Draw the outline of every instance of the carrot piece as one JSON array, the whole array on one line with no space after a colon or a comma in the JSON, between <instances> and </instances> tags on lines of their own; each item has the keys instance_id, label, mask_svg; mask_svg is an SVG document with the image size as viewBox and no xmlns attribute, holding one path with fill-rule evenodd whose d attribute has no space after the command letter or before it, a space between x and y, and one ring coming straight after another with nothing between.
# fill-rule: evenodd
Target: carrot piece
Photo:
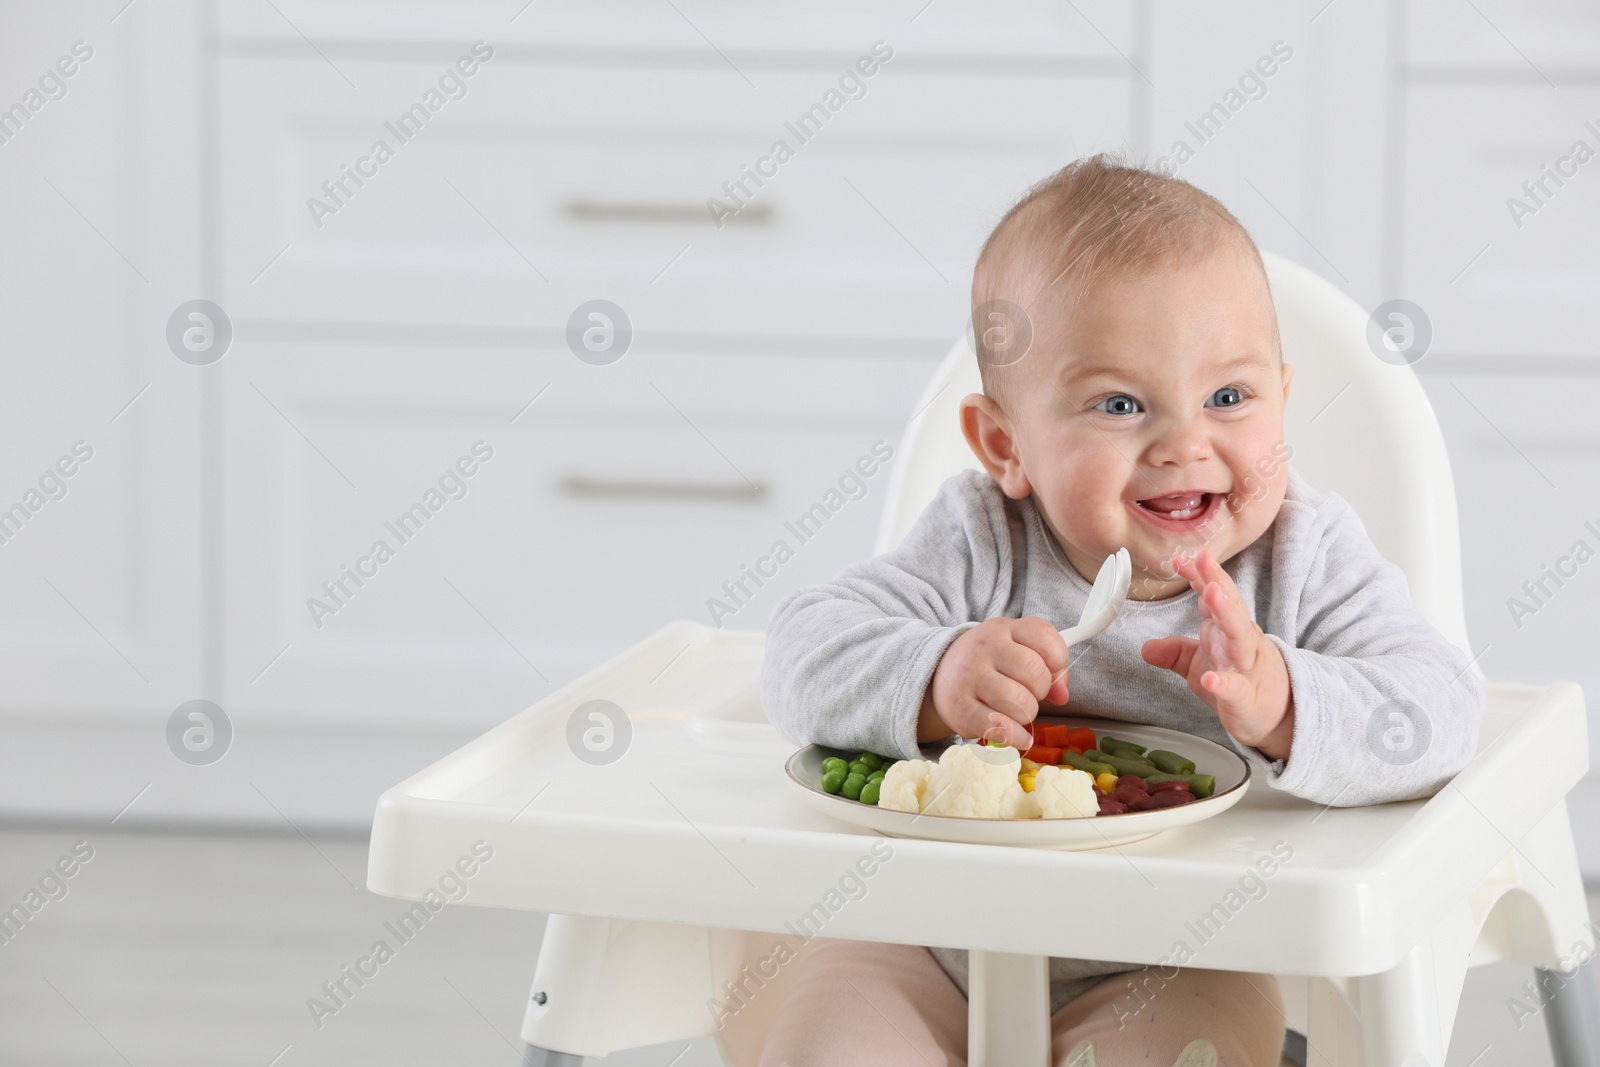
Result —
<instances>
[{"instance_id":1,"label":"carrot piece","mask_svg":"<svg viewBox=\"0 0 1600 1067\"><path fill-rule=\"evenodd\" d=\"M1097 743L1094 731L1086 727L1067 729L1067 736L1063 743L1064 747L1080 748L1081 753L1096 748Z\"/></svg>"},{"instance_id":2,"label":"carrot piece","mask_svg":"<svg viewBox=\"0 0 1600 1067\"><path fill-rule=\"evenodd\" d=\"M1025 753L1024 757L1042 766L1055 766L1060 764L1062 748L1039 745L1035 745Z\"/></svg>"},{"instance_id":3,"label":"carrot piece","mask_svg":"<svg viewBox=\"0 0 1600 1067\"><path fill-rule=\"evenodd\" d=\"M1063 725L1050 725L1043 728L1043 739L1045 744L1054 747L1065 747L1068 743L1069 729Z\"/></svg>"}]
</instances>

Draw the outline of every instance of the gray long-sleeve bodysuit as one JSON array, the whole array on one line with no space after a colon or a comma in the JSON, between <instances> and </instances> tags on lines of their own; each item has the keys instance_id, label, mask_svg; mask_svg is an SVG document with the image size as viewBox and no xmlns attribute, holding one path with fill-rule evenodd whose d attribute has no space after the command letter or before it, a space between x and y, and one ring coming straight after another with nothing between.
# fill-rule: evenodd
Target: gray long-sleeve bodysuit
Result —
<instances>
[{"instance_id":1,"label":"gray long-sleeve bodysuit","mask_svg":"<svg viewBox=\"0 0 1600 1067\"><path fill-rule=\"evenodd\" d=\"M1310 487L1291 467L1284 501L1272 526L1224 565L1265 634L1281 650L1288 666L1295 719L1289 759L1276 762L1230 738L1215 715L1176 673L1145 663L1140 652L1145 640L1172 635L1198 636L1201 621L1193 589L1157 602L1128 600L1110 629L1070 651L1069 713L1168 727L1199 735L1239 751L1269 786L1320 804L1352 806L1429 796L1468 763L1475 752L1485 690L1464 653L1443 637L1411 602L1403 572L1377 551L1352 507L1339 495ZM1078 622L1091 586L1069 563L1031 499L1010 500L988 474L968 469L948 479L898 547L845 568L834 580L798 590L778 604L770 621L761 672L761 698L774 727L788 740L918 758L917 720L925 692L944 650L956 637L989 618L1038 616L1063 629ZM1051 1012L1105 977L1136 965L1116 962L1051 958ZM966 952L935 947L931 952L965 993Z\"/></svg>"}]
</instances>

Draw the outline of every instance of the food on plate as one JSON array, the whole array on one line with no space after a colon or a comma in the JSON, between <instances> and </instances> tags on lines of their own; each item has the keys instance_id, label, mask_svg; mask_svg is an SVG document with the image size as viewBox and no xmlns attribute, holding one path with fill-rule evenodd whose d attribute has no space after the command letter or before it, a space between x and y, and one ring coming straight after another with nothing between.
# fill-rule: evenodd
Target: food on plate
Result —
<instances>
[{"instance_id":1,"label":"food on plate","mask_svg":"<svg viewBox=\"0 0 1600 1067\"><path fill-rule=\"evenodd\" d=\"M1215 794L1215 776L1196 773L1196 763L1176 752L1146 747L1088 729L1035 723L1032 746L1024 753L998 745L950 745L937 762L923 759L901 760L866 751L848 760L835 756L821 761L821 789L853 801L898 811L943 816L1004 819L1077 818L1153 810L1188 804Z\"/></svg>"},{"instance_id":2,"label":"food on plate","mask_svg":"<svg viewBox=\"0 0 1600 1067\"><path fill-rule=\"evenodd\" d=\"M1188 785L1194 796L1202 799L1213 795L1215 788L1215 780L1213 775L1205 774L1193 774L1175 775L1159 774L1151 776L1145 780L1153 787L1174 782L1181 782Z\"/></svg>"},{"instance_id":3,"label":"food on plate","mask_svg":"<svg viewBox=\"0 0 1600 1067\"><path fill-rule=\"evenodd\" d=\"M894 810L920 812L930 773L935 765L930 761L916 759L895 762L889 769L889 773L883 780L878 799L878 806Z\"/></svg>"},{"instance_id":4,"label":"food on plate","mask_svg":"<svg viewBox=\"0 0 1600 1067\"><path fill-rule=\"evenodd\" d=\"M1145 755L1146 761L1152 764L1164 773L1177 774L1193 774L1197 767L1193 761L1172 752L1164 750L1150 750Z\"/></svg>"},{"instance_id":5,"label":"food on plate","mask_svg":"<svg viewBox=\"0 0 1600 1067\"><path fill-rule=\"evenodd\" d=\"M1038 770L1035 788L1029 796L1043 818L1074 818L1091 817L1099 814L1098 796L1094 782L1087 773L1070 767L1044 766Z\"/></svg>"}]
</instances>

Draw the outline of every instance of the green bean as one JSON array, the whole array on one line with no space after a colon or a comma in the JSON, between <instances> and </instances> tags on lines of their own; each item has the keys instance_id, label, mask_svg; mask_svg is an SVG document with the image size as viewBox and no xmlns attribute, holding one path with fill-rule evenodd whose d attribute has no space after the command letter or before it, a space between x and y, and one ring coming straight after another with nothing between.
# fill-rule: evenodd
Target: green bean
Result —
<instances>
[{"instance_id":1,"label":"green bean","mask_svg":"<svg viewBox=\"0 0 1600 1067\"><path fill-rule=\"evenodd\" d=\"M1161 773L1158 767L1143 761L1122 756L1112 755L1099 748L1085 753L1086 758L1111 765L1118 777L1129 774L1148 779L1149 776Z\"/></svg>"},{"instance_id":2,"label":"green bean","mask_svg":"<svg viewBox=\"0 0 1600 1067\"><path fill-rule=\"evenodd\" d=\"M824 791L830 794L839 794L848 774L843 768L833 768L822 775L821 786Z\"/></svg>"},{"instance_id":3,"label":"green bean","mask_svg":"<svg viewBox=\"0 0 1600 1067\"><path fill-rule=\"evenodd\" d=\"M1192 792L1198 800L1212 796L1215 790L1215 779L1213 775L1207 774L1181 774L1159 773L1146 778L1147 785L1152 785L1168 781L1184 781L1188 783Z\"/></svg>"},{"instance_id":4,"label":"green bean","mask_svg":"<svg viewBox=\"0 0 1600 1067\"><path fill-rule=\"evenodd\" d=\"M866 778L858 774L852 774L845 778L841 788L842 794L849 799L858 800L866 783Z\"/></svg>"},{"instance_id":5,"label":"green bean","mask_svg":"<svg viewBox=\"0 0 1600 1067\"><path fill-rule=\"evenodd\" d=\"M1096 777L1103 773L1117 774L1116 768L1109 764L1097 761L1067 749L1061 756L1062 765L1067 766L1087 772Z\"/></svg>"},{"instance_id":6,"label":"green bean","mask_svg":"<svg viewBox=\"0 0 1600 1067\"><path fill-rule=\"evenodd\" d=\"M859 795L860 802L871 805L876 805L879 799L880 791L880 780L872 779L863 787Z\"/></svg>"},{"instance_id":7,"label":"green bean","mask_svg":"<svg viewBox=\"0 0 1600 1067\"><path fill-rule=\"evenodd\" d=\"M1102 735L1099 739L1098 750L1109 755L1122 756L1128 758L1143 759L1147 750L1142 746L1107 735Z\"/></svg>"},{"instance_id":8,"label":"green bean","mask_svg":"<svg viewBox=\"0 0 1600 1067\"><path fill-rule=\"evenodd\" d=\"M1196 769L1196 764L1191 760L1167 750L1151 750L1144 755L1145 760L1157 767L1160 771L1170 774L1193 774Z\"/></svg>"}]
</instances>

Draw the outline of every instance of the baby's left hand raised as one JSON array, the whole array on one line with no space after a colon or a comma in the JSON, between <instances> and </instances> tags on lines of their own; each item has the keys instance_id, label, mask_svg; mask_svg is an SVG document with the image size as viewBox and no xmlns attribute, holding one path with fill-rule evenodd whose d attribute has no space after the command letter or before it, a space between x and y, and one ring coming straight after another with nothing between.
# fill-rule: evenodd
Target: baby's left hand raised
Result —
<instances>
[{"instance_id":1,"label":"baby's left hand raised","mask_svg":"<svg viewBox=\"0 0 1600 1067\"><path fill-rule=\"evenodd\" d=\"M1215 711L1227 732L1242 744L1252 745L1272 759L1287 759L1293 732L1292 696L1287 666L1279 649L1253 620L1235 583L1207 548L1192 560L1176 552L1172 560L1178 573L1189 580L1198 593L1202 621L1198 640L1178 635L1147 641L1142 649L1143 658L1152 665L1168 669L1184 677L1191 691Z\"/></svg>"}]
</instances>

